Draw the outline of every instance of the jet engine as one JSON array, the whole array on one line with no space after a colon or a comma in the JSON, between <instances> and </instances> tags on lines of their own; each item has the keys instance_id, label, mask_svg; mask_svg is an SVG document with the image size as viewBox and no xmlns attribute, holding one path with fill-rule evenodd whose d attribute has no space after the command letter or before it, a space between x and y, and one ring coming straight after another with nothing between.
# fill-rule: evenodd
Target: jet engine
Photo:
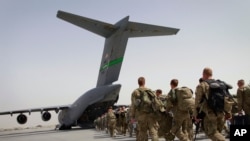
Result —
<instances>
[{"instance_id":1,"label":"jet engine","mask_svg":"<svg viewBox=\"0 0 250 141\"><path fill-rule=\"evenodd\" d=\"M25 124L27 121L27 116L23 114L21 114L17 116L17 122L20 124Z\"/></svg>"},{"instance_id":2,"label":"jet engine","mask_svg":"<svg viewBox=\"0 0 250 141\"><path fill-rule=\"evenodd\" d=\"M51 118L51 114L47 111L43 113L42 114L42 120L45 121L49 121Z\"/></svg>"}]
</instances>

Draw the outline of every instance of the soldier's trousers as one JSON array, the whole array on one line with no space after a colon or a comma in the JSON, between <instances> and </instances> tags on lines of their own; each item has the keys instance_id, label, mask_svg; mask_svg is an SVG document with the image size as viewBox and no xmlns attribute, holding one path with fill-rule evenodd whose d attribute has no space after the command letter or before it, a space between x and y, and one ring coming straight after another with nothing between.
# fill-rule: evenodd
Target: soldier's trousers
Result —
<instances>
[{"instance_id":1,"label":"soldier's trousers","mask_svg":"<svg viewBox=\"0 0 250 141\"><path fill-rule=\"evenodd\" d=\"M126 119L122 119L121 122L121 133L124 135L126 135L126 130L127 132L128 125L126 121Z\"/></svg>"},{"instance_id":2,"label":"soldier's trousers","mask_svg":"<svg viewBox=\"0 0 250 141\"><path fill-rule=\"evenodd\" d=\"M159 119L158 122L159 126L158 133L159 137L165 137L166 134L169 133L170 129L171 131L173 117L172 117L169 115L165 113L159 113L157 117Z\"/></svg>"},{"instance_id":3,"label":"soldier's trousers","mask_svg":"<svg viewBox=\"0 0 250 141\"><path fill-rule=\"evenodd\" d=\"M185 120L182 126L182 129L183 133L187 135L189 139L189 140L193 140L193 134L194 136L193 129L193 123L191 118L189 118Z\"/></svg>"},{"instance_id":4,"label":"soldier's trousers","mask_svg":"<svg viewBox=\"0 0 250 141\"><path fill-rule=\"evenodd\" d=\"M155 115L151 113L149 114L145 113L141 113L140 115L139 113L137 119L138 123L138 127L139 133L138 131L137 141L148 141L148 138L147 131L149 131L149 133L152 139L152 141L158 141L158 130L159 126L156 117L155 119Z\"/></svg>"},{"instance_id":5,"label":"soldier's trousers","mask_svg":"<svg viewBox=\"0 0 250 141\"><path fill-rule=\"evenodd\" d=\"M182 129L181 129L184 124L185 124L186 120L190 119L190 113L189 115L188 111L178 111L180 110L177 111L174 113L173 124L170 132L178 138L179 138L180 141L189 141L188 135L183 133Z\"/></svg>"},{"instance_id":6,"label":"soldier's trousers","mask_svg":"<svg viewBox=\"0 0 250 141\"><path fill-rule=\"evenodd\" d=\"M225 141L225 138L220 132L223 128L225 122L224 113L217 113L217 117L213 111L209 111L206 115L203 120L204 120L204 131L209 138L213 141Z\"/></svg>"},{"instance_id":7,"label":"soldier's trousers","mask_svg":"<svg viewBox=\"0 0 250 141\"><path fill-rule=\"evenodd\" d=\"M108 121L108 127L111 138L112 137L114 136L114 133L116 125L116 120L114 119L110 119L112 120Z\"/></svg>"}]
</instances>

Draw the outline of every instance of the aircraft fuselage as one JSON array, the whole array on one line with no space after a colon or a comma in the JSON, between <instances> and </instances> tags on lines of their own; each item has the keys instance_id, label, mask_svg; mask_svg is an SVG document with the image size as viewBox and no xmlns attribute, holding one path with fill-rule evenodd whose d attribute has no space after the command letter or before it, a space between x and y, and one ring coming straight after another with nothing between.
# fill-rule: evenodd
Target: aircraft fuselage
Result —
<instances>
[{"instance_id":1,"label":"aircraft fuselage","mask_svg":"<svg viewBox=\"0 0 250 141\"><path fill-rule=\"evenodd\" d=\"M79 121L79 118L82 117L87 107L91 105L97 104L101 105L101 108L105 108L109 106L113 106L111 105L117 102L119 93L121 86L120 84L112 84L110 85L102 86L94 88L88 91L82 95L67 109L63 110L59 113L58 118L60 124L66 126L71 126L79 123L76 122ZM90 107L88 111L89 113L89 110L92 110L92 112L96 113L96 109L92 109L92 107L94 108L100 108L98 107L93 107L94 106ZM95 114L87 113L90 115L86 115L85 113L85 116L89 116L96 115L97 118L97 115ZM93 119L92 120L93 117L90 118L92 119L86 118L86 120L92 121ZM102 109L102 111L106 111L106 109Z\"/></svg>"}]
</instances>

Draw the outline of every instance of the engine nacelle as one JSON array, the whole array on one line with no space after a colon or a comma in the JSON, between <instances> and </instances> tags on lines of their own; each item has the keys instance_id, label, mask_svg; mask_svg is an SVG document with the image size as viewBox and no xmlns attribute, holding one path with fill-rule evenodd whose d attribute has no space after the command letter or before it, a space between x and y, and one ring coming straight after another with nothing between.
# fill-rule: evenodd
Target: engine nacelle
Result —
<instances>
[{"instance_id":1,"label":"engine nacelle","mask_svg":"<svg viewBox=\"0 0 250 141\"><path fill-rule=\"evenodd\" d=\"M42 116L42 120L45 121L49 121L51 118L51 114L47 111L43 113Z\"/></svg>"},{"instance_id":2,"label":"engine nacelle","mask_svg":"<svg viewBox=\"0 0 250 141\"><path fill-rule=\"evenodd\" d=\"M23 114L21 114L17 116L17 122L20 124L25 124L27 121L27 116Z\"/></svg>"}]
</instances>

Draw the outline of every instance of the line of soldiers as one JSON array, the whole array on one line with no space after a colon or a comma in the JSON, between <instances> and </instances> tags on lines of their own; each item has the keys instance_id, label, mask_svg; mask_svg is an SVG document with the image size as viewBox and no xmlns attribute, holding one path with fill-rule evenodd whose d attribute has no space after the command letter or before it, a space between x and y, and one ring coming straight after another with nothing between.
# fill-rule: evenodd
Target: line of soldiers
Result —
<instances>
[{"instance_id":1,"label":"line of soldiers","mask_svg":"<svg viewBox=\"0 0 250 141\"><path fill-rule=\"evenodd\" d=\"M106 127L111 137L114 137L116 133L122 135L126 135L126 131L130 131L130 137L134 131L136 134L136 141L147 141L150 137L152 141L157 141L163 137L167 141L173 141L176 136L181 141L192 141L196 132L193 131L193 124L202 123L202 129L208 138L214 141L225 141L225 136L222 134L222 130L229 131L225 125L226 121L232 120L232 114L237 113L241 114L243 110L250 121L250 85L248 89L244 85L244 80L239 80L238 82L237 99L238 103L233 102L233 103L227 112L214 113L213 109L209 108L206 101L202 101L202 98L207 96L209 89L209 85L204 80L212 79L212 68L203 68L202 76L195 90L195 96L190 97L190 103L180 102L180 94L176 92L179 90L178 83L178 79L173 79L169 82L171 88L167 95L163 95L161 89L157 89L153 94L147 94L153 97L145 97L144 92L153 91L145 86L145 77L138 77L138 83L139 87L132 92L131 97L131 104L127 111L120 107L119 110L114 110L110 107L107 113L95 120L97 130L104 130ZM125 112L125 116L124 121L121 117L124 110ZM186 110L180 110L182 109L188 109ZM200 116L204 116L201 119Z\"/></svg>"},{"instance_id":2,"label":"line of soldiers","mask_svg":"<svg viewBox=\"0 0 250 141\"><path fill-rule=\"evenodd\" d=\"M171 89L166 96L161 95L161 90L157 90L156 94L159 100L160 98L165 108L165 111L160 108L155 111L151 107L147 107L147 104L140 104L143 100L147 103L147 99L143 97L143 92L151 90L145 86L145 77L138 77L138 83L139 87L132 92L131 97L131 116L137 120L138 124L136 140L139 141L147 141L150 135L152 141L158 141L160 137L164 137L166 141L172 140L176 137L181 141L190 141L194 139L193 123L197 124L198 123L202 123L202 129L208 138L214 141L226 141L225 137L222 133L223 130L229 131L225 126L226 121L232 120L232 114L237 113L241 113L244 111L250 122L250 87L247 88L242 84L241 79L238 83L238 87L239 87L237 91L238 103L229 99L225 100L224 106L225 110L217 113L214 112L214 109L209 108L207 100L203 100L208 97L210 85L206 82L212 78L213 73L211 68L207 67L203 69L202 74L200 81L195 90L195 95L190 99L190 103L179 102L181 95L176 91L179 90L178 83L178 79L171 79L170 84ZM189 105L192 105L189 110L180 110L182 109L189 108ZM138 107L138 105L143 105L142 107ZM155 98L151 100L156 101ZM239 108L232 108L237 106ZM236 109L235 112L231 110Z\"/></svg>"},{"instance_id":3,"label":"line of soldiers","mask_svg":"<svg viewBox=\"0 0 250 141\"><path fill-rule=\"evenodd\" d=\"M147 104L143 104L139 99L141 99L143 94L141 91L146 91L151 90L145 86L145 77L139 77L138 82L139 88L134 90L131 96L131 116L138 121L138 133L136 137L136 141L147 141L150 135L152 141L158 141L160 137L164 137L166 141L170 141L174 140L175 136L179 138L182 141L188 141L193 139L193 127L192 118L190 118L192 115L191 109L185 111L179 110L178 106L176 100L177 102L178 95L175 94L175 90L177 89L178 83L178 79L173 79L170 83L171 89L167 95L162 95L162 90L158 88L155 92L156 99L152 99L156 104L158 99L160 102L158 109L152 111L150 106L143 106ZM141 107L137 107L139 100ZM194 98L192 102L194 106ZM149 130L149 135L147 134Z\"/></svg>"},{"instance_id":4,"label":"line of soldiers","mask_svg":"<svg viewBox=\"0 0 250 141\"><path fill-rule=\"evenodd\" d=\"M134 123L137 122L130 118L129 110L130 109L125 106L121 106L116 109L113 109L112 106L110 106L107 111L106 113L94 120L94 125L95 123L96 130L101 131L105 131L110 134L110 137L114 137L117 135L123 135L125 136L128 131L131 138L134 131L135 133L135 128Z\"/></svg>"}]
</instances>

